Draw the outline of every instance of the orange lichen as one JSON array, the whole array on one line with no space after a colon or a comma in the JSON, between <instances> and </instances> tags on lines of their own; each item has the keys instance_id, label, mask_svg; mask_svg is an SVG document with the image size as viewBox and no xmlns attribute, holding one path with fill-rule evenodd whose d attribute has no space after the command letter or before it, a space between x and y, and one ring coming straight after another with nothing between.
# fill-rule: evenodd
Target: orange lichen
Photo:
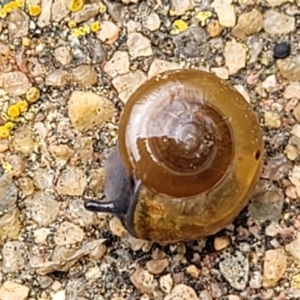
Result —
<instances>
[{"instance_id":1,"label":"orange lichen","mask_svg":"<svg viewBox=\"0 0 300 300\"><path fill-rule=\"evenodd\" d=\"M26 99L29 103L33 103L37 101L40 96L40 90L35 87L31 87L26 93Z\"/></svg>"}]
</instances>

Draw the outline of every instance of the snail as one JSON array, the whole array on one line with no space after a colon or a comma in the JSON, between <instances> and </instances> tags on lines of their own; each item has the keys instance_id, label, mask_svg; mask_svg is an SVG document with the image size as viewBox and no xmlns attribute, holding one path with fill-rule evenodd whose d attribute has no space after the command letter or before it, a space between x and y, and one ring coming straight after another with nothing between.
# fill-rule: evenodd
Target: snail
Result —
<instances>
[{"instance_id":1,"label":"snail","mask_svg":"<svg viewBox=\"0 0 300 300\"><path fill-rule=\"evenodd\" d=\"M143 83L132 95L126 103L120 118L117 147L108 155L105 165L106 178L104 189L105 201L90 200L85 202L85 209L96 212L106 212L118 216L130 234L138 238L165 243L185 242L199 239L216 233L230 224L247 204L259 179L263 162L263 143L261 130L255 114L251 107L241 94L223 80L211 73L197 70L174 70L161 73Z\"/></svg>"}]
</instances>

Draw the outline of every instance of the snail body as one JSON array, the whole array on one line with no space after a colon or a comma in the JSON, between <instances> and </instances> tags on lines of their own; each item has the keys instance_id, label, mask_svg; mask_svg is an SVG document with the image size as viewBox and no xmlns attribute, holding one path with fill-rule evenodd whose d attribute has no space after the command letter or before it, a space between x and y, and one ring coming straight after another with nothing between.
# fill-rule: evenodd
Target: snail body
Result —
<instances>
[{"instance_id":1,"label":"snail body","mask_svg":"<svg viewBox=\"0 0 300 300\"><path fill-rule=\"evenodd\" d=\"M252 108L236 90L215 75L203 71L193 70L176 70L162 73L148 80L137 89L126 103L120 119L118 139L118 145L108 157L105 165L106 171L106 180L104 190L106 201L89 201L84 204L89 211L108 212L119 216L127 229L133 236L143 239L169 243L188 241L214 234L230 224L246 205L255 187L260 175L263 161L263 142L260 127Z\"/></svg>"}]
</instances>

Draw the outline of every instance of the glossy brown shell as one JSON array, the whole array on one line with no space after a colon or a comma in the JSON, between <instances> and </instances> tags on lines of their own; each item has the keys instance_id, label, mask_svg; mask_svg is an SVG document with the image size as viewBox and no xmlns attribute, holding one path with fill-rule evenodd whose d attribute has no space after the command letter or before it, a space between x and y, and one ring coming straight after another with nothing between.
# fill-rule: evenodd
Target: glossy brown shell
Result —
<instances>
[{"instance_id":1,"label":"glossy brown shell","mask_svg":"<svg viewBox=\"0 0 300 300\"><path fill-rule=\"evenodd\" d=\"M127 219L128 229L134 235L140 238L164 242L172 242L194 240L215 233L230 223L247 203L258 180L261 171L263 155L263 143L260 128L252 108L238 92L224 81L212 74L196 70L177 70L162 73L149 80L136 90L126 104L120 120L118 143L122 160L129 175L141 181L140 195L131 206Z\"/></svg>"}]
</instances>

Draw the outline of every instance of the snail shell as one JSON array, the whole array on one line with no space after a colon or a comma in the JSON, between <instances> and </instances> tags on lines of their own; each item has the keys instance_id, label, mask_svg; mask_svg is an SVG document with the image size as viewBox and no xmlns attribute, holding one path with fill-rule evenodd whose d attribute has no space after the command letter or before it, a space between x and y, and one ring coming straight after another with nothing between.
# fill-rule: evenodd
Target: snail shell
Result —
<instances>
[{"instance_id":1,"label":"snail shell","mask_svg":"<svg viewBox=\"0 0 300 300\"><path fill-rule=\"evenodd\" d=\"M104 211L119 215L129 232L138 238L169 243L195 240L208 235L212 235L228 225L246 205L259 178L263 159L263 143L261 131L256 117L250 106L237 91L224 81L212 74L196 70L176 70L162 73L149 80L137 89L125 105L119 124L118 146L107 159L105 193L107 200L102 202L94 201L85 202L86 208L93 211Z\"/></svg>"}]
</instances>

